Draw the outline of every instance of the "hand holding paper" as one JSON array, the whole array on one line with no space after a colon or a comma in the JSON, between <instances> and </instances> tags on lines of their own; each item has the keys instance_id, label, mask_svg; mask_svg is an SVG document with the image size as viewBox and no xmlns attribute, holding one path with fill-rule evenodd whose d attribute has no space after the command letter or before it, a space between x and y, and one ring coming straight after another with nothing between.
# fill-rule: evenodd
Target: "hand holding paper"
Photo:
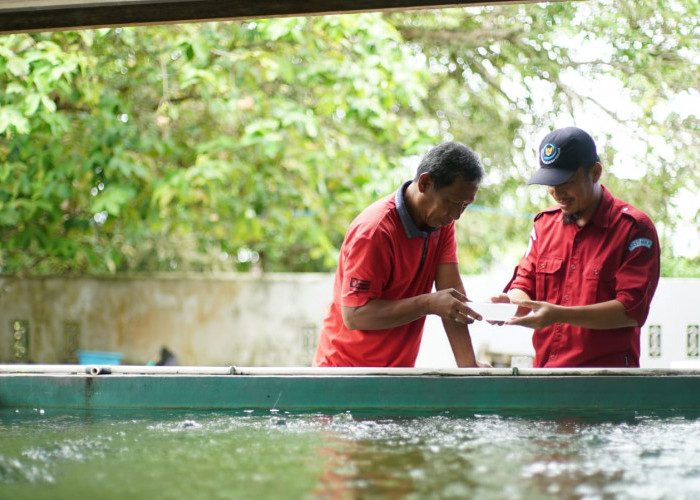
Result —
<instances>
[{"instance_id":1,"label":"hand holding paper","mask_svg":"<svg viewBox=\"0 0 700 500\"><path fill-rule=\"evenodd\" d=\"M506 321L515 316L518 307L516 304L508 303L476 302L468 302L467 305L473 310L478 313L487 321Z\"/></svg>"}]
</instances>

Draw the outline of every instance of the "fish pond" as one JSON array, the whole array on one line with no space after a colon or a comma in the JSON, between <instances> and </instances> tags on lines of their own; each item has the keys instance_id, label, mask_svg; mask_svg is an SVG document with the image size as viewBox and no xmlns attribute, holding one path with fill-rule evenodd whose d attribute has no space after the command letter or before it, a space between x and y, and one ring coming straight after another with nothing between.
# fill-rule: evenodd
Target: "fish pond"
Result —
<instances>
[{"instance_id":1,"label":"fish pond","mask_svg":"<svg viewBox=\"0 0 700 500\"><path fill-rule=\"evenodd\" d=\"M0 499L67 499L71 498L130 499L466 499L700 499L700 414L658 413L453 413L377 416L344 412L325 414L266 411L63 410L34 408L1 408L0 413Z\"/></svg>"}]
</instances>

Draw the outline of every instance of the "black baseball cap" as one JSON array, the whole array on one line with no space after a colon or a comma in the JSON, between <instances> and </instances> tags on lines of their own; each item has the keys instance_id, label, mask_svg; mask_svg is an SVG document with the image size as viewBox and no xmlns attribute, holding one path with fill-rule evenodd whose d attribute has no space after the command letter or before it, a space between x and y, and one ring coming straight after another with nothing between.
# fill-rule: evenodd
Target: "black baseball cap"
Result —
<instances>
[{"instance_id":1,"label":"black baseball cap","mask_svg":"<svg viewBox=\"0 0 700 500\"><path fill-rule=\"evenodd\" d=\"M588 133L578 127L565 127L550 132L542 141L539 148L539 168L532 177L527 184L538 184L552 186L563 184L571 178L579 167L591 165L599 160L594 140Z\"/></svg>"}]
</instances>

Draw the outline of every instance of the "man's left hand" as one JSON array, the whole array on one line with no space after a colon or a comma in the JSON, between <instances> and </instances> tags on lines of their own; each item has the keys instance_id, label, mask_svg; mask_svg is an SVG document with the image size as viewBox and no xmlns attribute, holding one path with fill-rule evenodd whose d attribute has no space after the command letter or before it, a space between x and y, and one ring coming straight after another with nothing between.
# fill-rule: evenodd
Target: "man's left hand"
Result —
<instances>
[{"instance_id":1,"label":"man's left hand","mask_svg":"<svg viewBox=\"0 0 700 500\"><path fill-rule=\"evenodd\" d=\"M562 307L545 302L528 300L512 300L512 303L531 310L531 313L523 316L517 316L505 322L506 325L517 325L532 328L537 330L551 325L555 323L561 322L560 315Z\"/></svg>"}]
</instances>

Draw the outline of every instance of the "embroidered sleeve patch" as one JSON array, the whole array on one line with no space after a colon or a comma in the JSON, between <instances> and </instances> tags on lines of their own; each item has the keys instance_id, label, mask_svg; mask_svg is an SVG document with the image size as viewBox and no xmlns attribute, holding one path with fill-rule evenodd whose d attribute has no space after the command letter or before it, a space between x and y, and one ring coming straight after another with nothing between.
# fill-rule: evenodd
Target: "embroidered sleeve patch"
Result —
<instances>
[{"instance_id":1,"label":"embroidered sleeve patch","mask_svg":"<svg viewBox=\"0 0 700 500\"><path fill-rule=\"evenodd\" d=\"M361 292L368 291L370 287L370 281L356 278L350 278L350 288L352 291Z\"/></svg>"},{"instance_id":2,"label":"embroidered sleeve patch","mask_svg":"<svg viewBox=\"0 0 700 500\"><path fill-rule=\"evenodd\" d=\"M644 238L640 238L633 240L630 244L627 251L631 251L639 247L643 247L650 248L652 247L652 242L650 239Z\"/></svg>"}]
</instances>

